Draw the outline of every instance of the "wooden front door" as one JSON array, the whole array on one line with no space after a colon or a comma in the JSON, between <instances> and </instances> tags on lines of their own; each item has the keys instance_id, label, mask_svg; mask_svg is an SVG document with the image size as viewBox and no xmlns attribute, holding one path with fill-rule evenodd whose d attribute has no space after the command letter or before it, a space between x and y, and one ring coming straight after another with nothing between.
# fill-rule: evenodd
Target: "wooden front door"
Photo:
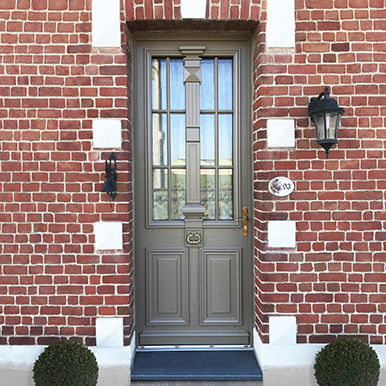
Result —
<instances>
[{"instance_id":1,"label":"wooden front door","mask_svg":"<svg viewBox=\"0 0 386 386\"><path fill-rule=\"evenodd\" d=\"M147 37L137 38L135 46L134 92L135 224L136 328L140 345L229 344L250 344L252 327L252 269L251 238L253 231L251 219L246 220L247 215L252 216L251 197L251 150L249 41L245 38L216 40L212 35L194 40L187 38L170 38L166 40L151 40Z\"/></svg>"}]
</instances>

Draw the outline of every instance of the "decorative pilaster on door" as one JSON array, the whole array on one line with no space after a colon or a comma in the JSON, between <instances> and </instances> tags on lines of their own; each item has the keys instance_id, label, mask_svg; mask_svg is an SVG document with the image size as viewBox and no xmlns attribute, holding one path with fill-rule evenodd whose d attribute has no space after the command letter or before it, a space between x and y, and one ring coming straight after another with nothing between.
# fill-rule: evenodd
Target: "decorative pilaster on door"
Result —
<instances>
[{"instance_id":1,"label":"decorative pilaster on door","mask_svg":"<svg viewBox=\"0 0 386 386\"><path fill-rule=\"evenodd\" d=\"M202 236L202 216L206 213L206 208L201 204L200 183L200 88L201 78L200 57L206 48L202 46L198 47L184 46L179 49L184 56L184 77L186 101L186 158L187 178L186 205L181 209L185 217L186 237L188 245L193 243L188 242L193 238L191 236L192 232L196 235L194 239L199 241L192 245L201 246Z\"/></svg>"}]
</instances>

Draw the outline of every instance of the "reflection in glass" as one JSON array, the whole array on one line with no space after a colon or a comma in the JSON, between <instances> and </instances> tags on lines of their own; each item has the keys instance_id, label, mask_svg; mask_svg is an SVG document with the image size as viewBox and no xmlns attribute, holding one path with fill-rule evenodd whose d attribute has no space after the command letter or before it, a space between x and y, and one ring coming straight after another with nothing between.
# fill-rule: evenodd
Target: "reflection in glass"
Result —
<instances>
[{"instance_id":1,"label":"reflection in glass","mask_svg":"<svg viewBox=\"0 0 386 386\"><path fill-rule=\"evenodd\" d=\"M153 113L153 165L160 165L162 166L167 165L168 160L167 159L167 114Z\"/></svg>"},{"instance_id":2,"label":"reflection in glass","mask_svg":"<svg viewBox=\"0 0 386 386\"><path fill-rule=\"evenodd\" d=\"M166 64L166 59L153 59L152 62L152 105L153 109L166 109L167 105L167 83L166 78L167 80L166 73L167 69Z\"/></svg>"},{"instance_id":3,"label":"reflection in glass","mask_svg":"<svg viewBox=\"0 0 386 386\"><path fill-rule=\"evenodd\" d=\"M168 171L165 169L154 169L153 172L153 220L168 220Z\"/></svg>"},{"instance_id":4,"label":"reflection in glass","mask_svg":"<svg viewBox=\"0 0 386 386\"><path fill-rule=\"evenodd\" d=\"M215 135L214 114L201 114L200 119L200 143L201 161L201 165L215 165Z\"/></svg>"},{"instance_id":5,"label":"reflection in glass","mask_svg":"<svg viewBox=\"0 0 386 386\"><path fill-rule=\"evenodd\" d=\"M215 213L215 202L216 198L215 187L215 169L201 169L201 203L206 207L207 211L203 218L207 219L216 220Z\"/></svg>"},{"instance_id":6,"label":"reflection in glass","mask_svg":"<svg viewBox=\"0 0 386 386\"><path fill-rule=\"evenodd\" d=\"M336 125L338 118L339 120L340 115L335 113L326 113L326 122L327 134L327 138L334 138L336 137L335 132Z\"/></svg>"},{"instance_id":7,"label":"reflection in glass","mask_svg":"<svg viewBox=\"0 0 386 386\"><path fill-rule=\"evenodd\" d=\"M185 109L185 90L183 76L183 71L184 67L182 59L170 59L170 109Z\"/></svg>"},{"instance_id":8,"label":"reflection in glass","mask_svg":"<svg viewBox=\"0 0 386 386\"><path fill-rule=\"evenodd\" d=\"M232 88L232 59L219 59L218 62L218 106L219 110L228 110L232 109L232 97L233 93Z\"/></svg>"},{"instance_id":9,"label":"reflection in glass","mask_svg":"<svg viewBox=\"0 0 386 386\"><path fill-rule=\"evenodd\" d=\"M200 99L200 106L201 110L213 110L214 108L214 59L201 59L201 76Z\"/></svg>"},{"instance_id":10,"label":"reflection in glass","mask_svg":"<svg viewBox=\"0 0 386 386\"><path fill-rule=\"evenodd\" d=\"M219 117L219 165L232 165L232 114L220 114Z\"/></svg>"},{"instance_id":11,"label":"reflection in glass","mask_svg":"<svg viewBox=\"0 0 386 386\"><path fill-rule=\"evenodd\" d=\"M233 186L232 169L220 169L219 172L219 220L228 220L233 219Z\"/></svg>"},{"instance_id":12,"label":"reflection in glass","mask_svg":"<svg viewBox=\"0 0 386 386\"><path fill-rule=\"evenodd\" d=\"M186 169L172 169L171 172L171 220L181 220L185 218L182 212L182 208L186 202Z\"/></svg>"},{"instance_id":13,"label":"reflection in glass","mask_svg":"<svg viewBox=\"0 0 386 386\"><path fill-rule=\"evenodd\" d=\"M171 151L171 165L185 165L185 114L171 114L170 117L171 127L170 125L171 133L170 131Z\"/></svg>"}]
</instances>

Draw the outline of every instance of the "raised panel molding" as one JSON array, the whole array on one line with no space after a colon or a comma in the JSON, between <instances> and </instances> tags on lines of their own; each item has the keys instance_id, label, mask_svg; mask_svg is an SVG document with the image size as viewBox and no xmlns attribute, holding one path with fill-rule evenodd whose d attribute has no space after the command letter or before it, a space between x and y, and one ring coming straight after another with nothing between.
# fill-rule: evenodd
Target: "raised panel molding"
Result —
<instances>
[{"instance_id":1,"label":"raised panel molding","mask_svg":"<svg viewBox=\"0 0 386 386\"><path fill-rule=\"evenodd\" d=\"M187 192L186 190L187 198L187 203L195 203L200 204L201 197L200 196L200 170L191 166L191 165L198 164L199 166L200 158L200 144L195 142L191 143L187 143L186 148L188 161L187 170Z\"/></svg>"},{"instance_id":2,"label":"raised panel molding","mask_svg":"<svg viewBox=\"0 0 386 386\"><path fill-rule=\"evenodd\" d=\"M188 311L189 307L188 292L188 278L187 249L183 248L168 249L148 248L147 253L146 269L147 273L146 277L147 297L147 325L165 325L169 324L176 325L184 325L188 324Z\"/></svg>"},{"instance_id":3,"label":"raised panel molding","mask_svg":"<svg viewBox=\"0 0 386 386\"><path fill-rule=\"evenodd\" d=\"M200 298L201 302L201 325L239 325L242 323L241 318L242 296L241 285L241 248L220 249L204 248L201 250L200 263L201 280L202 282Z\"/></svg>"}]
</instances>

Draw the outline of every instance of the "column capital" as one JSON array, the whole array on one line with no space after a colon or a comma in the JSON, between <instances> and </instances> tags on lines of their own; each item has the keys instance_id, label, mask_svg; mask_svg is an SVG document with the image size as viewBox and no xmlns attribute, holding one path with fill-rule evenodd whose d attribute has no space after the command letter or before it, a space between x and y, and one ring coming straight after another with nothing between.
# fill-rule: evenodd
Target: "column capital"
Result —
<instances>
[{"instance_id":1,"label":"column capital","mask_svg":"<svg viewBox=\"0 0 386 386\"><path fill-rule=\"evenodd\" d=\"M201 83L201 72L200 63L201 59L200 56L204 52L205 48L204 46L180 46L179 48L180 52L184 55L184 83Z\"/></svg>"},{"instance_id":2,"label":"column capital","mask_svg":"<svg viewBox=\"0 0 386 386\"><path fill-rule=\"evenodd\" d=\"M188 58L192 57L197 58L205 51L206 47L204 46L180 46L179 49L182 54L187 58Z\"/></svg>"}]
</instances>

